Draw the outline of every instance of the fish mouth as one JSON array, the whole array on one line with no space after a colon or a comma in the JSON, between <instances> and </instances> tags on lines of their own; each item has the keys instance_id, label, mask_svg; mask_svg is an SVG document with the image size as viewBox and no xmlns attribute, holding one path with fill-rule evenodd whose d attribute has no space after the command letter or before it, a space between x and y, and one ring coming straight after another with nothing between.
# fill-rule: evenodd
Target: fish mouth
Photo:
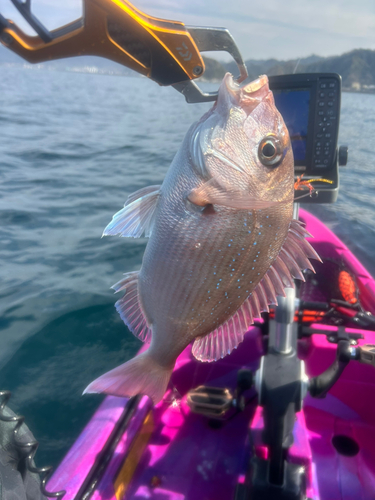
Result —
<instances>
[{"instance_id":1,"label":"fish mouth","mask_svg":"<svg viewBox=\"0 0 375 500\"><path fill-rule=\"evenodd\" d=\"M224 100L227 104L237 106L241 108L249 115L255 108L259 104L266 99L273 95L269 88L268 76L262 75L253 81L242 86L238 84L230 73L227 72L220 87L219 92L218 103Z\"/></svg>"},{"instance_id":2,"label":"fish mouth","mask_svg":"<svg viewBox=\"0 0 375 500\"><path fill-rule=\"evenodd\" d=\"M262 90L262 91L267 92L269 91L268 81L268 77L265 75L260 75L259 78L249 83L242 87L242 92L251 95L249 94L257 93Z\"/></svg>"}]
</instances>

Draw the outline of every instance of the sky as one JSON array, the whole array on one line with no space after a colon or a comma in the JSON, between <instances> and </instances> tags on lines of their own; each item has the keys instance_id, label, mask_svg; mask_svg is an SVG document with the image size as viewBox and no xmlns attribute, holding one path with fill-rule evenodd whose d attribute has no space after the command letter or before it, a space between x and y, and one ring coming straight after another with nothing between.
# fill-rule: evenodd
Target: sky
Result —
<instances>
[{"instance_id":1,"label":"sky","mask_svg":"<svg viewBox=\"0 0 375 500\"><path fill-rule=\"evenodd\" d=\"M244 59L296 59L314 54L322 56L340 55L356 48L375 49L375 0L132 0L135 6L146 13L157 17L182 21L187 25L227 27L235 39ZM32 10L49 29L56 28L73 20L82 15L82 0L32 0ZM12 19L25 29L25 24L10 0L0 0L0 12L4 17ZM219 53L217 59L229 60Z\"/></svg>"}]
</instances>

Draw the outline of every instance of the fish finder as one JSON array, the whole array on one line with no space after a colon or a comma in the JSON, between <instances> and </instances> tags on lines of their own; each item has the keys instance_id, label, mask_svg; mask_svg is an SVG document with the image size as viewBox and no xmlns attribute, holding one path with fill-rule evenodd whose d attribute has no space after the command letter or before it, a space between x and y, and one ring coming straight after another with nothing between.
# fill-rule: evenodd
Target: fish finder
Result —
<instances>
[{"instance_id":1,"label":"fish finder","mask_svg":"<svg viewBox=\"0 0 375 500\"><path fill-rule=\"evenodd\" d=\"M338 151L337 146L339 126L341 95L341 76L334 73L311 73L309 74L299 74L275 76L269 77L270 88L273 92L276 106L282 115L289 132L293 150L296 177L303 175L303 181L309 181L314 188L313 196L301 196L307 193L301 190L295 190L295 197L302 203L331 203L336 201L338 193ZM340 162L343 166L346 162L343 157ZM345 151L341 151L341 157L345 156Z\"/></svg>"}]
</instances>

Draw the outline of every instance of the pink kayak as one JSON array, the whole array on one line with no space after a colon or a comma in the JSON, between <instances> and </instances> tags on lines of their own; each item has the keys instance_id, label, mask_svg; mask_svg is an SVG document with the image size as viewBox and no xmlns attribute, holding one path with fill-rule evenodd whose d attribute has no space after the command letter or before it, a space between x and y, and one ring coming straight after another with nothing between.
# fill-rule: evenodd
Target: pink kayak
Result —
<instances>
[{"instance_id":1,"label":"pink kayak","mask_svg":"<svg viewBox=\"0 0 375 500\"><path fill-rule=\"evenodd\" d=\"M248 385L241 385L241 378L257 371L267 349L270 319L268 315L249 329L242 344L232 354L214 363L200 363L192 356L190 345L178 358L168 389L162 401L155 408L146 396L129 399L108 396L101 404L48 483L48 491L65 490L64 500L82 499L103 500L140 499L171 500L221 500L253 498L269 498L260 485L257 468L266 466L273 452L264 435L264 411L250 375ZM316 265L316 275L306 277L297 294L310 311L302 311L294 318L298 323L298 357L305 362L305 380L319 380L319 375L334 370L339 345L344 337L349 344L353 358L325 392L312 396L311 383L296 414L290 444L283 444L285 463L303 478L298 490L291 488L286 492L281 485L272 498L305 498L317 500L373 500L375 495L375 372L371 344L375 344L375 327L372 322L375 311L375 281L342 242L320 221L301 209L300 218L314 237L311 241L324 263Z\"/></svg>"}]
</instances>

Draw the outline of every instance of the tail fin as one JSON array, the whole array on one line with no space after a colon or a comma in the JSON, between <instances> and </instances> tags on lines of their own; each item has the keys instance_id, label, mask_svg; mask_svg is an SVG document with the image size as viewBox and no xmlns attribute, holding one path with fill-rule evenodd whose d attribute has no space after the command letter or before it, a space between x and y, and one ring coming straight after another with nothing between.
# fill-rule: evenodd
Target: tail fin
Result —
<instances>
[{"instance_id":1,"label":"tail fin","mask_svg":"<svg viewBox=\"0 0 375 500\"><path fill-rule=\"evenodd\" d=\"M156 405L163 397L167 387L173 368L166 368L156 363L146 351L125 363L106 373L95 380L84 390L83 394L90 393L104 393L122 397L126 396L130 397L139 394L144 394L149 396Z\"/></svg>"}]
</instances>

